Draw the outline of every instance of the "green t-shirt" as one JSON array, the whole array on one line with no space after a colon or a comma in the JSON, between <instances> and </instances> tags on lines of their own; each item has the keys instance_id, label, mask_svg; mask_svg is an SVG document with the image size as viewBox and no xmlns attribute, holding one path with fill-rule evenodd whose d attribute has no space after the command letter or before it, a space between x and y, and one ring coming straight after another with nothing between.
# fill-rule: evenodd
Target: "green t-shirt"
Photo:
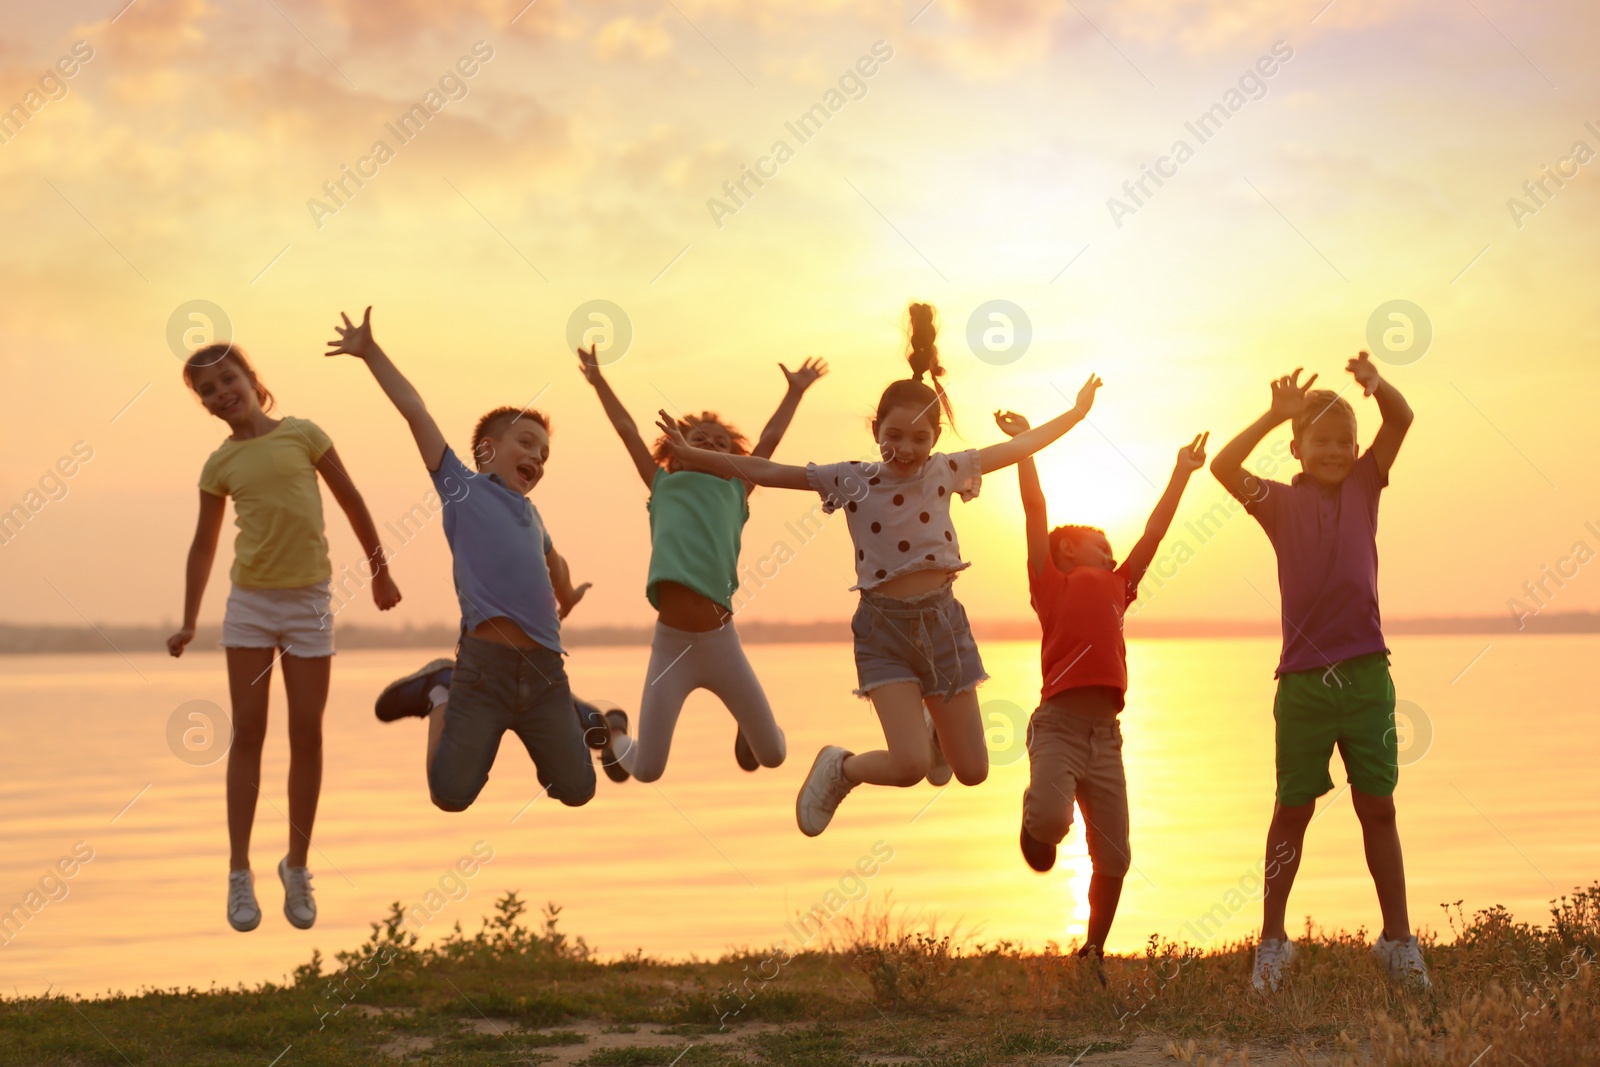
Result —
<instances>
[{"instance_id":1,"label":"green t-shirt","mask_svg":"<svg viewBox=\"0 0 1600 1067\"><path fill-rule=\"evenodd\" d=\"M249 440L225 440L204 465L198 487L207 493L233 498L237 530L231 579L235 584L252 588L292 588L314 584L331 577L328 546L324 533L322 502L315 464L333 445L321 428L306 420L286 416L272 431Z\"/></svg>"},{"instance_id":2,"label":"green t-shirt","mask_svg":"<svg viewBox=\"0 0 1600 1067\"><path fill-rule=\"evenodd\" d=\"M745 484L741 481L693 471L670 472L663 468L653 477L649 502L652 549L646 592L652 607L658 607L657 584L667 580L683 585L731 611L731 599L738 586L737 566L743 526L749 515Z\"/></svg>"}]
</instances>

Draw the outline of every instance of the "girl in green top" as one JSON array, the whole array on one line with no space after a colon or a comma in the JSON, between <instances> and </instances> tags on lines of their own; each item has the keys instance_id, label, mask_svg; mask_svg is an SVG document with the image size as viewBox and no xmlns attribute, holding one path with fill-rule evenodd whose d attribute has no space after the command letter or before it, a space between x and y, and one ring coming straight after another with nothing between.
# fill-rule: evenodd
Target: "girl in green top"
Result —
<instances>
[{"instance_id":1,"label":"girl in green top","mask_svg":"<svg viewBox=\"0 0 1600 1067\"><path fill-rule=\"evenodd\" d=\"M372 566L372 592L380 611L400 602L371 516L324 431L306 419L269 417L274 401L240 348L217 343L195 351L184 364L183 378L210 414L226 422L232 433L208 459L201 474L199 522L188 557L183 627L166 642L174 658L193 640L202 597L211 571L228 497L233 499L238 531L223 633L232 702L232 740L228 750L227 816L231 853L227 915L235 930L252 931L260 922L248 852L259 785L272 668L280 648L289 715L290 761L288 780L289 850L277 869L285 888L285 915L296 928L311 928L317 915L306 863L321 784L321 727L333 654L330 600L331 569L323 526L319 473L346 514Z\"/></svg>"},{"instance_id":2,"label":"girl in green top","mask_svg":"<svg viewBox=\"0 0 1600 1067\"><path fill-rule=\"evenodd\" d=\"M595 391L648 489L652 548L646 595L658 614L635 739L628 739L621 716L613 723L615 752L621 765L639 781L654 782L663 774L677 718L689 693L703 687L721 699L739 725L734 749L737 762L746 771L781 765L786 753L785 738L743 650L732 621L741 533L749 514L747 498L753 487L730 468L725 475L680 470L662 438L653 450L645 445L636 425L602 375L595 349L578 349L581 371ZM827 369L823 360L807 359L797 371L779 365L788 382L787 392L750 453L741 434L710 411L678 420L682 432L699 446L725 454L771 456L786 431L804 393Z\"/></svg>"}]
</instances>

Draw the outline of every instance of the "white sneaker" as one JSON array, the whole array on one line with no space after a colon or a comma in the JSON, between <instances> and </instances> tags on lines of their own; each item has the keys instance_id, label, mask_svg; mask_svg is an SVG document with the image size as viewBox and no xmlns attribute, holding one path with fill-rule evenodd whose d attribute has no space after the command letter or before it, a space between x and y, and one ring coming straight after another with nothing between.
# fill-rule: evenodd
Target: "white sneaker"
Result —
<instances>
[{"instance_id":1,"label":"white sneaker","mask_svg":"<svg viewBox=\"0 0 1600 1067\"><path fill-rule=\"evenodd\" d=\"M1374 945L1372 951L1391 979L1404 983L1413 983L1425 990L1431 989L1432 985L1417 937L1413 934L1405 941L1392 941L1380 933L1380 937Z\"/></svg>"},{"instance_id":2,"label":"white sneaker","mask_svg":"<svg viewBox=\"0 0 1600 1067\"><path fill-rule=\"evenodd\" d=\"M796 801L796 814L798 826L805 835L815 837L825 830L842 799L854 788L854 784L846 779L842 770L843 759L852 754L839 746L825 746L819 753L801 788Z\"/></svg>"},{"instance_id":3,"label":"white sneaker","mask_svg":"<svg viewBox=\"0 0 1600 1067\"><path fill-rule=\"evenodd\" d=\"M1253 988L1258 992L1274 991L1279 987L1284 972L1293 961L1296 954L1295 944L1287 939L1262 939L1257 944L1252 979Z\"/></svg>"},{"instance_id":4,"label":"white sneaker","mask_svg":"<svg viewBox=\"0 0 1600 1067\"><path fill-rule=\"evenodd\" d=\"M292 925L300 929L310 929L316 920L317 911L311 885L312 874L307 867L289 867L286 856L278 865L278 872L285 890L284 914Z\"/></svg>"},{"instance_id":5,"label":"white sneaker","mask_svg":"<svg viewBox=\"0 0 1600 1067\"><path fill-rule=\"evenodd\" d=\"M930 713L924 708L924 715L930 742L932 757L926 781L937 787L943 787L951 780L952 770L944 754Z\"/></svg>"},{"instance_id":6,"label":"white sneaker","mask_svg":"<svg viewBox=\"0 0 1600 1067\"><path fill-rule=\"evenodd\" d=\"M251 931L259 925L261 914L253 889L253 872L248 869L230 870L227 909L228 922L236 931L245 932Z\"/></svg>"}]
</instances>

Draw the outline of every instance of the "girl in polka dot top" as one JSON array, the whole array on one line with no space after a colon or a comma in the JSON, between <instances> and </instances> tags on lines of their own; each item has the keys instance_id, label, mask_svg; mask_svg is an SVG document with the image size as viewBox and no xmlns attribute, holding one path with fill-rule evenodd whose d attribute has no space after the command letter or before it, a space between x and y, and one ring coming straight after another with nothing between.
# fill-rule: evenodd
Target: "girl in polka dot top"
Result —
<instances>
[{"instance_id":1,"label":"girl in polka dot top","mask_svg":"<svg viewBox=\"0 0 1600 1067\"><path fill-rule=\"evenodd\" d=\"M870 699L881 722L887 747L857 754L831 744L820 751L796 801L797 823L808 837L821 833L846 794L860 783L908 787L925 779L943 786L953 773L963 784L976 785L987 777L988 761L975 686L986 678L964 609L951 592L955 574L964 568L950 514L951 498L973 499L984 474L1014 464L1056 440L1084 418L1102 381L1091 374L1071 410L1000 444L948 454L933 451L942 431L941 412L954 418L949 399L937 380L945 373L938 359L933 308L925 303L910 305L910 378L893 382L881 396L871 427L881 461L790 465L750 456L732 456L690 446L665 410L659 424L681 467L692 470L736 464L741 475L756 485L819 492L826 512L844 508L854 548L860 604L852 620L859 695Z\"/></svg>"}]
</instances>

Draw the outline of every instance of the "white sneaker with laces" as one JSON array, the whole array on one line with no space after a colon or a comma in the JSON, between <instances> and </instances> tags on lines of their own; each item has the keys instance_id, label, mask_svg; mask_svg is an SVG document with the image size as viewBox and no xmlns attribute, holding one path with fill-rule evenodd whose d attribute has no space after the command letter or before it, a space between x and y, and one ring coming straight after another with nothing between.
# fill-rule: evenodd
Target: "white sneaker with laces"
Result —
<instances>
[{"instance_id":1,"label":"white sneaker with laces","mask_svg":"<svg viewBox=\"0 0 1600 1067\"><path fill-rule=\"evenodd\" d=\"M1294 943L1287 939L1263 939L1258 942L1252 976L1253 987L1258 992L1269 992L1277 989L1282 979L1283 973L1293 961L1296 951Z\"/></svg>"},{"instance_id":2,"label":"white sneaker with laces","mask_svg":"<svg viewBox=\"0 0 1600 1067\"><path fill-rule=\"evenodd\" d=\"M927 777L928 782L937 787L943 787L951 780L952 770L944 754L930 713L924 708L924 715L930 742L932 757Z\"/></svg>"},{"instance_id":3,"label":"white sneaker with laces","mask_svg":"<svg viewBox=\"0 0 1600 1067\"><path fill-rule=\"evenodd\" d=\"M1372 951L1391 979L1404 983L1414 983L1424 990L1431 989L1432 985L1417 937L1413 935L1403 941L1389 940L1386 935L1381 934Z\"/></svg>"},{"instance_id":4,"label":"white sneaker with laces","mask_svg":"<svg viewBox=\"0 0 1600 1067\"><path fill-rule=\"evenodd\" d=\"M310 929L318 916L311 885L312 874L307 867L290 867L285 856L277 868L285 890L284 914L290 923L298 929Z\"/></svg>"},{"instance_id":5,"label":"white sneaker with laces","mask_svg":"<svg viewBox=\"0 0 1600 1067\"><path fill-rule=\"evenodd\" d=\"M811 837L821 834L827 827L840 802L855 786L843 775L842 762L851 753L839 746L825 746L819 753L801 788L796 801L797 824L803 833Z\"/></svg>"},{"instance_id":6,"label":"white sneaker with laces","mask_svg":"<svg viewBox=\"0 0 1600 1067\"><path fill-rule=\"evenodd\" d=\"M227 909L228 922L236 931L245 932L251 931L259 925L261 914L253 889L253 873L249 868L241 870L230 870Z\"/></svg>"}]
</instances>

